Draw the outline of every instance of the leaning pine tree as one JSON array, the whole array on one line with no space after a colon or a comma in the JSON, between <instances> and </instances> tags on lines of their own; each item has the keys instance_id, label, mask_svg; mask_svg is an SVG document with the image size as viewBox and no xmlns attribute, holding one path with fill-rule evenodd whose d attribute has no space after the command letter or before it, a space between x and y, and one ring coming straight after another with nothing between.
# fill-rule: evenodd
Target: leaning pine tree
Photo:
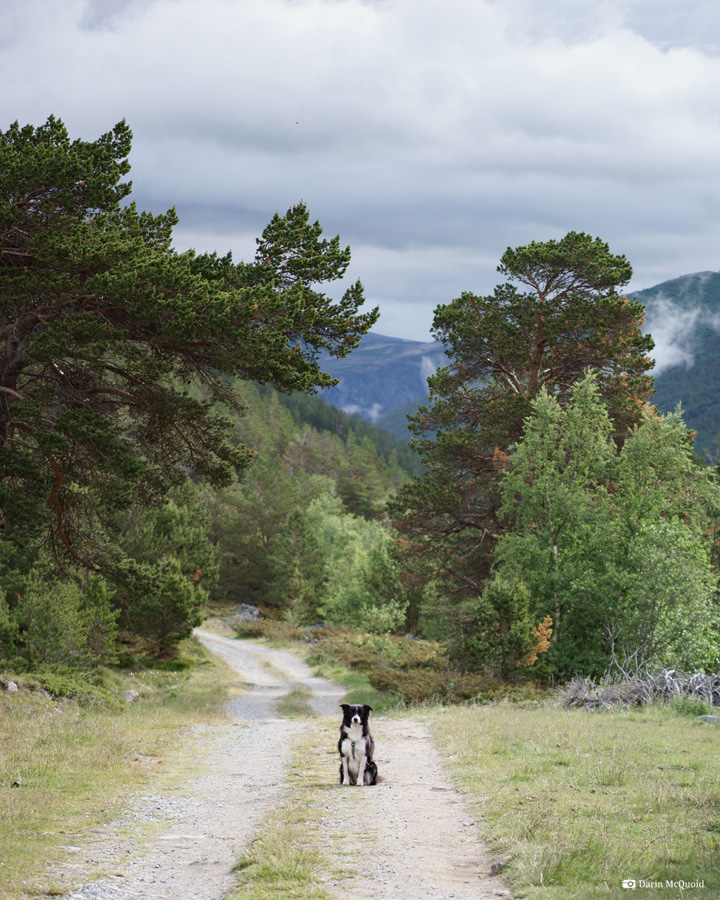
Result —
<instances>
[{"instance_id":1,"label":"leaning pine tree","mask_svg":"<svg viewBox=\"0 0 720 900\"><path fill-rule=\"evenodd\" d=\"M345 357L376 320L377 310L360 313L364 293L358 281L336 302L317 289L318 284L342 278L351 256L336 238L326 240L302 203L273 218L259 240L254 262L235 264L231 257L173 250L174 210L158 215L141 212L127 199L131 133L124 121L95 141L70 140L62 122L52 117L40 127L14 125L0 136L0 511L4 520L0 554L6 562L30 543L50 549L58 566L79 566L111 574L116 583L123 581L123 554L111 526L119 510L160 501L191 472L214 485L228 484L253 453L230 440L230 421L218 412L218 403L242 412L243 406L232 386L241 378L271 384L282 390L310 391L336 383L317 365L320 351Z\"/></svg>"},{"instance_id":2,"label":"leaning pine tree","mask_svg":"<svg viewBox=\"0 0 720 900\"><path fill-rule=\"evenodd\" d=\"M21 533L44 531L59 555L90 560L94 552L92 529L94 516L110 506L164 493L189 468L213 482L224 483L249 459L249 452L228 442L228 422L214 410L217 400L238 407L230 385L235 377L270 383L284 390L310 390L335 383L316 363L320 350L344 357L377 319L377 311L361 314L362 286L356 282L337 303L313 288L314 284L343 277L351 252L340 247L338 238L322 241L320 224L311 224L303 203L274 218L258 242L255 262L234 264L230 255L178 253L171 246L175 212L158 215L139 212L133 203L122 205L132 186L121 179L129 171L130 131L124 121L95 142L70 141L63 123L51 117L41 128L13 126L0 137L0 502L4 516L6 541ZM191 384L202 389L202 398L186 389Z\"/></svg>"},{"instance_id":3,"label":"leaning pine tree","mask_svg":"<svg viewBox=\"0 0 720 900\"><path fill-rule=\"evenodd\" d=\"M393 520L403 537L404 553L423 561L422 572L441 586L441 609L449 618L448 628L458 636L473 625L463 615L463 600L478 596L490 573L494 543L500 532L498 482L510 446L519 439L532 402L544 388L565 404L572 386L590 369L596 370L598 388L607 403L617 439L621 443L654 390L649 372L653 340L641 332L645 308L619 293L633 273L626 257L612 254L605 242L574 231L558 241L538 242L506 251L497 270L510 280L485 297L468 293L435 311L433 335L445 345L450 363L429 379L430 401L411 420L416 446L425 465L425 474L402 489L392 505Z\"/></svg>"}]
</instances>

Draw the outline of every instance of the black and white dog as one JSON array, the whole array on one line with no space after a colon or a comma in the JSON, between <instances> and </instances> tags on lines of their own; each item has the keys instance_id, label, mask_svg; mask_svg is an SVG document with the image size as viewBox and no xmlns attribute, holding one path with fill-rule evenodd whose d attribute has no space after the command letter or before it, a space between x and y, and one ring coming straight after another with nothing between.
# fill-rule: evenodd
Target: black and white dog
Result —
<instances>
[{"instance_id":1,"label":"black and white dog","mask_svg":"<svg viewBox=\"0 0 720 900\"><path fill-rule=\"evenodd\" d=\"M372 708L368 705L358 705L340 704L343 711L343 721L341 725L338 746L341 761L340 766L340 784L361 785L375 785L378 781L377 767L373 759L374 742L369 730L368 721Z\"/></svg>"}]
</instances>

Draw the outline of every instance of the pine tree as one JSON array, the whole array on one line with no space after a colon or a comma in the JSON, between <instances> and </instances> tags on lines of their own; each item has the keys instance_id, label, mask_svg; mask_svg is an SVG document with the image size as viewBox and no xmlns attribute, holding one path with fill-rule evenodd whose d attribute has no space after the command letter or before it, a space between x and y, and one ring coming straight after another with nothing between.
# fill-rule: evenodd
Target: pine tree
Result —
<instances>
[{"instance_id":1,"label":"pine tree","mask_svg":"<svg viewBox=\"0 0 720 900\"><path fill-rule=\"evenodd\" d=\"M242 407L230 386L235 378L268 382L284 390L310 390L335 383L317 364L320 351L344 357L377 319L377 310L361 314L362 287L358 281L336 302L317 289L318 284L343 277L351 255L336 239L325 240L302 202L272 220L259 240L254 262L235 264L230 255L178 253L171 248L175 211L159 215L139 212L127 199L131 133L124 121L94 142L71 141L62 122L52 117L40 128L15 124L0 137L0 505L5 519L4 540L22 540L32 533L46 535L58 558L70 557L94 567L104 550L96 537L98 519L133 502L153 502L184 479L187 468L216 484L227 484L252 455L228 441L228 421L215 410L219 401L239 411Z\"/></svg>"},{"instance_id":2,"label":"pine tree","mask_svg":"<svg viewBox=\"0 0 720 900\"><path fill-rule=\"evenodd\" d=\"M429 379L430 401L413 419L414 444L425 465L425 474L401 490L391 507L395 525L405 537L405 550L425 562L426 578L439 578L446 592L459 606L463 598L480 595L491 570L493 547L503 528L498 515L499 500L498 483L506 464L508 448L522 436L523 421L543 388L566 404L572 388L590 367L598 371L598 386L609 408L617 441L623 441L654 388L650 376L652 340L641 332L644 307L618 293L631 277L632 269L625 257L611 254L606 244L583 233L571 232L561 239L506 250L497 269L512 281L497 287L490 297L468 293L435 311L433 334L445 346L450 362Z\"/></svg>"}]
</instances>

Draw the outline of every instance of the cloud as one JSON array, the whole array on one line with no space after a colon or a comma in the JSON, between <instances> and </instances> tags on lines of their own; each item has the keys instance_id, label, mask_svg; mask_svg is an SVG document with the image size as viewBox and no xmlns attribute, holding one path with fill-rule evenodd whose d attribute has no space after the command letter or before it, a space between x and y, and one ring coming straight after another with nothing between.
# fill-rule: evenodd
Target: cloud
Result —
<instances>
[{"instance_id":1,"label":"cloud","mask_svg":"<svg viewBox=\"0 0 720 900\"><path fill-rule=\"evenodd\" d=\"M680 365L690 368L694 363L694 353L697 342L697 328L703 325L720 333L720 314L709 314L707 309L696 304L680 305L659 293L652 301L647 310L646 329L652 336L655 342L653 354L655 361L655 367L652 374L658 376L667 370Z\"/></svg>"},{"instance_id":2,"label":"cloud","mask_svg":"<svg viewBox=\"0 0 720 900\"><path fill-rule=\"evenodd\" d=\"M383 413L383 409L382 404L376 402L367 407L364 407L358 404L348 404L340 406L341 411L349 415L359 415L370 420L372 422L376 421L379 416Z\"/></svg>"},{"instance_id":3,"label":"cloud","mask_svg":"<svg viewBox=\"0 0 720 900\"><path fill-rule=\"evenodd\" d=\"M437 369L437 366L433 360L425 355L421 359L421 376L427 393L427 379L433 375Z\"/></svg>"},{"instance_id":4,"label":"cloud","mask_svg":"<svg viewBox=\"0 0 720 900\"><path fill-rule=\"evenodd\" d=\"M559 237L572 228L596 233L635 264L634 290L692 271L715 268L720 240L720 126L716 98L720 92L719 7L701 0L684 4L619 0L578 5L574 0L445 0L291 0L6 0L0 46L0 77L15 87L0 100L6 127L14 118L39 124L51 113L61 116L73 135L93 139L125 116L135 133L132 176L137 204L158 211L176 205L181 219L176 246L234 251L238 259L253 256L254 239L275 212L303 198L331 236L337 233L354 248L352 278L361 277L371 302L380 302L388 334L427 340L433 308L467 290L488 293L497 281L495 266L506 246Z\"/></svg>"},{"instance_id":5,"label":"cloud","mask_svg":"<svg viewBox=\"0 0 720 900\"><path fill-rule=\"evenodd\" d=\"M693 347L696 326L701 315L701 307L681 308L662 296L653 299L652 307L647 316L647 330L652 336L655 342L653 354L655 361L653 375L657 376L668 369L680 365L690 368L694 364Z\"/></svg>"}]
</instances>

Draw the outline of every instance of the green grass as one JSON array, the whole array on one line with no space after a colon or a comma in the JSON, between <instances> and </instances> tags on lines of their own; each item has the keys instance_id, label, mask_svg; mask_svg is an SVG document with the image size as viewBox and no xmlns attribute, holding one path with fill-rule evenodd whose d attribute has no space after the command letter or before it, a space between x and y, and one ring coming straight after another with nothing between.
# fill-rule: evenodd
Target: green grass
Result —
<instances>
[{"instance_id":1,"label":"green grass","mask_svg":"<svg viewBox=\"0 0 720 900\"><path fill-rule=\"evenodd\" d=\"M296 685L291 688L289 692L281 697L276 704L277 713L281 716L292 718L311 718L316 716L311 704L312 692L309 688L301 685Z\"/></svg>"},{"instance_id":2,"label":"green grass","mask_svg":"<svg viewBox=\"0 0 720 900\"><path fill-rule=\"evenodd\" d=\"M225 721L226 693L222 687L229 677L223 664L210 659L202 646L189 640L174 671L168 669L141 670L134 673L107 672L102 690L113 695L115 701L102 705L96 698L86 704L47 697L40 692L25 689L13 694L0 693L0 900L17 900L55 890L49 871L67 855L62 847L82 841L90 830L119 816L129 793L179 777L195 764L181 754L188 741L177 739L192 723ZM141 697L129 706L122 698L124 690L135 689ZM193 669L180 664L192 660ZM40 675L38 681L47 683L46 676Z\"/></svg>"},{"instance_id":3,"label":"green grass","mask_svg":"<svg viewBox=\"0 0 720 900\"><path fill-rule=\"evenodd\" d=\"M718 728L692 719L670 707L650 707L642 711L616 711L602 713L544 707L529 708L500 704L438 710L433 713L434 734L464 788L474 799L484 832L497 856L513 857L505 873L516 896L552 900L629 897L621 880L704 882L704 888L684 890L684 900L705 900L720 896L720 761ZM675 898L680 890L653 888L638 892L645 896Z\"/></svg>"},{"instance_id":4,"label":"green grass","mask_svg":"<svg viewBox=\"0 0 720 900\"><path fill-rule=\"evenodd\" d=\"M321 833L327 791L332 789L327 777L328 724L317 722L297 740L287 782L287 791L281 804L265 821L260 832L252 841L235 867L239 881L229 900L327 900L331 900L323 882L333 875L335 866L324 851Z\"/></svg>"}]
</instances>

